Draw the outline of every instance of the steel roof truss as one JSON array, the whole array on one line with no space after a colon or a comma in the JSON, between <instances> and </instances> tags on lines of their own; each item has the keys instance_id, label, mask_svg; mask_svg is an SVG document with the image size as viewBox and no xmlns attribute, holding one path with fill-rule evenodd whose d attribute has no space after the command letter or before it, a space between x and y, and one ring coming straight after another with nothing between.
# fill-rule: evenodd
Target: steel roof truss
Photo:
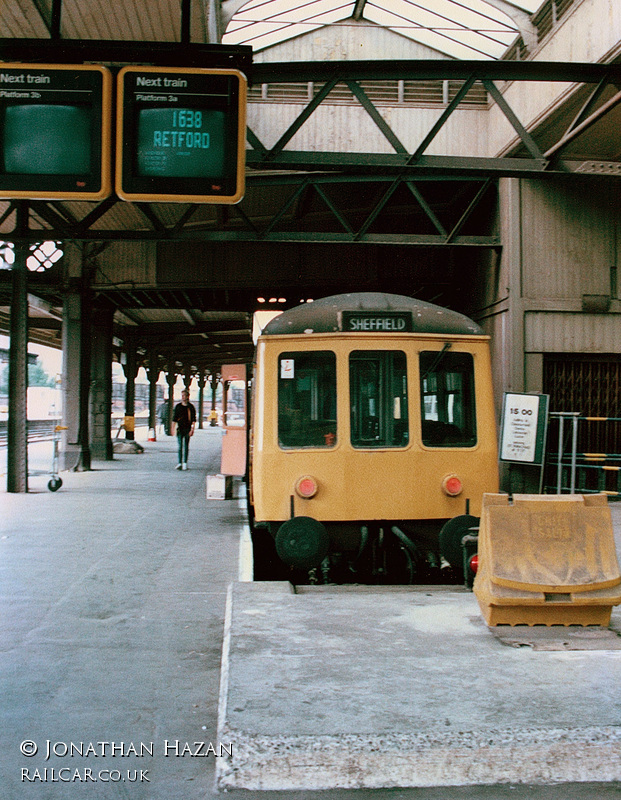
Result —
<instances>
[{"instance_id":1,"label":"steel roof truss","mask_svg":"<svg viewBox=\"0 0 621 800\"><path fill-rule=\"evenodd\" d=\"M532 156L536 161L540 161L543 167L548 163L534 140L526 130L492 80L483 79L482 83L493 98Z\"/></svg>"},{"instance_id":2,"label":"steel roof truss","mask_svg":"<svg viewBox=\"0 0 621 800\"><path fill-rule=\"evenodd\" d=\"M408 165L419 160L435 137L440 130L468 92L474 83L476 79L471 75L466 80L460 89L427 135L408 161Z\"/></svg>"},{"instance_id":3,"label":"steel roof truss","mask_svg":"<svg viewBox=\"0 0 621 800\"><path fill-rule=\"evenodd\" d=\"M374 105L357 81L347 80L346 84L375 123L385 137L397 152L407 154L407 150L403 145Z\"/></svg>"},{"instance_id":4,"label":"steel roof truss","mask_svg":"<svg viewBox=\"0 0 621 800\"><path fill-rule=\"evenodd\" d=\"M492 179L488 178L483 184L454 227L448 235L445 242L448 244L452 243L470 216L484 196L492 183Z\"/></svg>"},{"instance_id":5,"label":"steel roof truss","mask_svg":"<svg viewBox=\"0 0 621 800\"><path fill-rule=\"evenodd\" d=\"M192 204L186 209L179 219L171 229L170 231L172 238L182 231L186 224L198 209L198 204Z\"/></svg>"},{"instance_id":6,"label":"steel roof truss","mask_svg":"<svg viewBox=\"0 0 621 800\"><path fill-rule=\"evenodd\" d=\"M339 211L325 192L319 183L313 183L314 189L328 207L334 216L347 232L353 235L354 231L345 218Z\"/></svg>"},{"instance_id":7,"label":"steel roof truss","mask_svg":"<svg viewBox=\"0 0 621 800\"><path fill-rule=\"evenodd\" d=\"M152 225L154 230L160 232L160 233L167 232L167 228L157 216L153 210L152 205L147 203L134 203L134 205Z\"/></svg>"},{"instance_id":8,"label":"steel roof truss","mask_svg":"<svg viewBox=\"0 0 621 800\"><path fill-rule=\"evenodd\" d=\"M609 83L603 78L602 78L599 83L595 86L579 112L569 125L563 137L570 133L589 116L594 108L597 101Z\"/></svg>"},{"instance_id":9,"label":"steel roof truss","mask_svg":"<svg viewBox=\"0 0 621 800\"><path fill-rule=\"evenodd\" d=\"M270 233L284 216L289 209L302 194L309 184L306 180L301 183L276 214L265 230L263 235Z\"/></svg>"},{"instance_id":10,"label":"steel roof truss","mask_svg":"<svg viewBox=\"0 0 621 800\"><path fill-rule=\"evenodd\" d=\"M428 218L432 223L438 232L443 236L447 236L447 232L433 211L424 198L414 182L409 180L405 183L413 195Z\"/></svg>"},{"instance_id":11,"label":"steel roof truss","mask_svg":"<svg viewBox=\"0 0 621 800\"><path fill-rule=\"evenodd\" d=\"M571 131L567 133L551 148L545 154L548 158L554 155L580 135L600 119L621 102L621 90L589 116L574 127Z\"/></svg>"},{"instance_id":12,"label":"steel roof truss","mask_svg":"<svg viewBox=\"0 0 621 800\"><path fill-rule=\"evenodd\" d=\"M384 193L359 230L354 237L354 241L359 241L367 232L369 228L384 208L390 198L394 193L401 182L399 178L397 178L392 183L388 189Z\"/></svg>"},{"instance_id":13,"label":"steel roof truss","mask_svg":"<svg viewBox=\"0 0 621 800\"><path fill-rule=\"evenodd\" d=\"M244 221L249 229L259 235L259 231L251 219L246 213L243 209L240 204L238 204L233 206L233 207L242 220Z\"/></svg>"},{"instance_id":14,"label":"steel roof truss","mask_svg":"<svg viewBox=\"0 0 621 800\"><path fill-rule=\"evenodd\" d=\"M265 158L268 162L277 156L283 150L286 145L333 89L339 81L339 77L335 77L326 83L314 98L309 103L278 141L270 151L266 154Z\"/></svg>"}]
</instances>

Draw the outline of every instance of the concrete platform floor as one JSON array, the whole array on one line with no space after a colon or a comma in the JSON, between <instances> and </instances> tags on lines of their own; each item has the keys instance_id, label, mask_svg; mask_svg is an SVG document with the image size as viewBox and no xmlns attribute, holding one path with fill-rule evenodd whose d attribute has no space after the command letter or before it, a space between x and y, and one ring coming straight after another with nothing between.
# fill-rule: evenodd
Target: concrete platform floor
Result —
<instances>
[{"instance_id":1,"label":"concrete platform floor","mask_svg":"<svg viewBox=\"0 0 621 800\"><path fill-rule=\"evenodd\" d=\"M444 654L467 634L480 645L463 663L477 681L463 699L442 676L443 664L426 645L416 653L415 637L432 635L412 612L422 604L430 624L426 595L387 592L378 597L367 593L364 613L332 592L290 596L288 586L244 586L238 582L242 516L237 501L205 500L205 475L218 472L221 430L205 429L192 440L189 472L176 472L175 442L167 437L146 445L144 455L118 455L113 462L96 462L91 473L63 473L64 486L55 494L46 491L47 475L32 476L28 495L10 495L0 486L0 794L1 800L197 800L204 798L299 800L572 800L621 798L621 784L604 774L565 783L476 785L444 787L262 791L213 785L217 764L221 777L231 774L230 746L239 767L264 733L271 751L275 742L322 733L337 743L337 762L351 737L363 734L403 741L422 732L412 712L412 700L390 692L409 674L427 695L436 690L437 718L443 730L464 731L471 717L497 728L493 715L511 714L511 704L495 710L489 692L506 679L508 666L495 667L495 650L474 610L466 621L451 611L451 602L473 603L471 594L434 597L447 631L432 638ZM619 726L618 655L595 653L542 653L562 664L561 681L582 662L586 692L574 712L592 728ZM230 606L228 651L225 655L221 730L217 726L227 588L232 584L235 600ZM551 704L532 669L524 693L543 710ZM527 662L535 655L531 649L500 646L500 655ZM330 767L321 749L306 754L315 773ZM385 656L365 675L374 648ZM432 705L419 711L420 723L433 718ZM571 705L559 717L565 725L573 722ZM43 467L51 459L40 445L38 460ZM284 773L268 758L267 773ZM279 612L298 601L294 615ZM555 685L551 696L560 697L563 689ZM621 521L621 507L613 508L615 519ZM233 626L236 615L246 626Z\"/></svg>"},{"instance_id":2,"label":"concrete platform floor","mask_svg":"<svg viewBox=\"0 0 621 800\"><path fill-rule=\"evenodd\" d=\"M214 757L186 757L176 742L215 741L223 623L227 585L237 577L241 519L237 501L206 501L205 475L219 472L221 429L207 428L192 437L188 472L176 471L176 439L167 437L145 445L143 455L119 455L111 462L95 462L93 472L62 472L63 486L56 494L46 490L47 476L31 477L29 494L0 494L0 692L1 701L0 796L4 800L28 798L124 798L158 800L206 798L212 793ZM63 755L65 744L95 743L88 755ZM46 761L47 742L53 749Z\"/></svg>"},{"instance_id":3,"label":"concrete platform floor","mask_svg":"<svg viewBox=\"0 0 621 800\"><path fill-rule=\"evenodd\" d=\"M342 788L423 787L509 783L543 784L570 781L621 780L621 651L617 634L590 642L585 629L556 628L558 642L544 642L546 649L507 645L486 627L473 594L437 588L354 591L325 587L295 595L288 583L241 584L232 585L219 739L236 742L232 757L217 761L219 786L277 790ZM621 617L616 615L614 626L621 632ZM585 641L600 649L584 649Z\"/></svg>"}]
</instances>

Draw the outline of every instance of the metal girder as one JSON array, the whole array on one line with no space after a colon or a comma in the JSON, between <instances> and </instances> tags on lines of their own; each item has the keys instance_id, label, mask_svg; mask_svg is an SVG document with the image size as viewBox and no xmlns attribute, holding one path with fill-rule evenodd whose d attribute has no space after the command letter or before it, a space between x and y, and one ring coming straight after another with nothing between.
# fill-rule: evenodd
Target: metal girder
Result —
<instances>
[{"instance_id":1,"label":"metal girder","mask_svg":"<svg viewBox=\"0 0 621 800\"><path fill-rule=\"evenodd\" d=\"M252 83L323 81L324 85L269 149L252 130L248 129L246 193L248 201L227 209L227 213L196 223L198 205L188 204L173 224L152 204L135 204L145 221L137 228L103 227L106 213L121 201L113 196L96 204L75 205L60 201L30 201L30 213L39 219L26 230L5 231L3 238L36 243L43 239L110 242L119 240L136 241L278 242L391 243L420 245L497 246L497 238L485 235L462 236L452 223L447 225L420 191L422 181L484 181L505 176L536 178L561 176L581 169L582 163L559 159L559 152L621 101L621 94L603 101L603 89L621 83L621 65L539 62L498 62L431 60L266 63L250 65L247 48L220 49L213 45L106 42L79 42L0 39L0 57L18 59L37 53L37 58L49 61L98 61L122 63L143 58L148 63L191 65L212 63L219 52L224 59L242 57ZM285 149L301 126L305 124L339 81L346 85L395 152L382 153L314 152ZM460 107L473 83L479 80L515 130L521 150L518 157L427 155L428 147L453 113ZM464 83L414 151L410 154L362 87L362 81L387 80L459 80ZM571 124L563 128L556 143L542 148L509 106L496 81L531 81L572 82L593 85L594 89ZM396 228L375 232L372 225L379 214L389 210L391 198L399 186L405 186L435 232ZM386 182L384 201L376 198L358 222L351 222L344 199L336 200L328 190L328 184L369 184ZM337 230L325 230L305 218L306 199L300 214L292 212L300 198L307 198L309 191L314 192ZM265 219L260 193L292 185L292 192ZM6 228L16 205L10 202L0 219Z\"/></svg>"},{"instance_id":2,"label":"metal girder","mask_svg":"<svg viewBox=\"0 0 621 800\"><path fill-rule=\"evenodd\" d=\"M381 171L376 175L348 176L332 174L309 174L290 176L262 178L259 183L273 188L280 187L283 198L279 207L259 224L245 213L242 205L232 207L230 217L223 219L215 218L201 226L185 227L185 223L195 211L196 206L191 205L182 213L179 221L167 227L149 205L139 204L150 224L142 230L87 230L85 219L70 222L56 211L56 206L46 201L31 202L32 210L52 226L45 234L45 238L97 241L102 248L109 242L122 238L128 241L174 241L239 242L257 241L270 242L312 242L402 244L433 246L445 244L488 247L497 245L498 239L483 232L468 236L449 235L452 225L444 224L425 197L422 188L425 184L437 186L437 181L419 177L415 183L412 176L406 169L403 174L391 177ZM436 233L428 233L426 224L420 231L412 230L412 218L401 220L395 219L392 230L373 230L373 223L381 213L392 213L396 210L390 206L391 198L399 187L405 187L408 193L399 199L398 208L407 208L409 203L417 214L423 213L422 220L429 220ZM330 192L351 181L370 187L377 186L375 202L368 210L360 209L363 217L358 223L349 218L350 208L344 206L343 191L337 200ZM87 214L88 219L96 220L111 207L110 201L105 201ZM22 239L29 242L41 242L43 232L38 228L22 233ZM323 212L316 221L317 207L313 216L306 213L311 199L316 199ZM468 180L476 187L481 181L480 175L474 169ZM303 195L307 200L300 214L292 210ZM459 182L465 183L464 170L455 172ZM329 229L331 220L338 222L338 230ZM421 161L423 166L428 162L424 156Z\"/></svg>"},{"instance_id":3,"label":"metal girder","mask_svg":"<svg viewBox=\"0 0 621 800\"><path fill-rule=\"evenodd\" d=\"M408 170L414 175L434 172L446 174L453 170L468 170L488 175L525 177L557 172L565 174L572 169L561 162L551 165L534 138L511 107L494 81L538 81L589 84L593 83L601 87L618 84L621 77L621 64L580 64L545 62L405 61L387 62L300 62L256 65L252 75L256 83L325 82L320 92L311 99L271 149L267 148L249 127L247 139L253 149L247 153L247 163L255 169L345 169L361 172L366 169L383 168L386 172ZM513 128L530 158L512 157L492 158L439 156L429 160L425 153L437 135L464 100L476 80L480 82ZM387 156L369 153L313 152L284 151L284 147L324 101L339 82L345 84L396 152ZM413 153L409 154L395 132L388 124L362 87L361 82L375 80L425 80L464 81L461 87ZM555 153L603 115L618 103L616 99L595 110L587 120L580 119L551 152ZM601 89L592 95L588 111L597 103Z\"/></svg>"},{"instance_id":4,"label":"metal girder","mask_svg":"<svg viewBox=\"0 0 621 800\"><path fill-rule=\"evenodd\" d=\"M574 62L445 60L404 60L383 61L335 61L315 62L303 61L254 63L252 71L252 81L256 84L275 82L327 81L335 78L340 81L355 80L466 80L471 76L476 80L567 82L597 83L603 78L610 82L621 81L621 64L601 64Z\"/></svg>"},{"instance_id":5,"label":"metal girder","mask_svg":"<svg viewBox=\"0 0 621 800\"><path fill-rule=\"evenodd\" d=\"M215 68L224 67L241 69L249 76L252 71L252 47L244 45L226 45L220 44L103 40L86 39L82 40L58 39L0 38L0 60L29 63L35 62L58 64L100 63L105 64L130 64L137 63L147 65Z\"/></svg>"}]
</instances>

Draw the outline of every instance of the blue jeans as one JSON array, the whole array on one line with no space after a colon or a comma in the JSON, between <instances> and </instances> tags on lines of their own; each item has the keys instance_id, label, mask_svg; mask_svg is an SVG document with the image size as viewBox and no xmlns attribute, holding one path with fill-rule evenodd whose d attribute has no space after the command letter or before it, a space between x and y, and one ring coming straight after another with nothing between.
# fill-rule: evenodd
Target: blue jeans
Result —
<instances>
[{"instance_id":1,"label":"blue jeans","mask_svg":"<svg viewBox=\"0 0 621 800\"><path fill-rule=\"evenodd\" d=\"M189 433L183 433L177 432L178 446L178 457L179 463L187 463L188 458L189 446L189 441L190 437Z\"/></svg>"}]
</instances>

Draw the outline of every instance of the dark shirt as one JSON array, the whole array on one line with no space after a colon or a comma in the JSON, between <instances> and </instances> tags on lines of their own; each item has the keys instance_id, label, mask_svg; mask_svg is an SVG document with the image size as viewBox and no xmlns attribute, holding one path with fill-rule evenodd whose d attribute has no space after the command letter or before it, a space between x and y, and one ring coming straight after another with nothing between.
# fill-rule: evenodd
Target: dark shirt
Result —
<instances>
[{"instance_id":1,"label":"dark shirt","mask_svg":"<svg viewBox=\"0 0 621 800\"><path fill-rule=\"evenodd\" d=\"M174 407L173 420L177 425L177 433L184 435L189 433L191 428L192 423L196 423L196 410L191 402L184 406L181 402Z\"/></svg>"}]
</instances>

